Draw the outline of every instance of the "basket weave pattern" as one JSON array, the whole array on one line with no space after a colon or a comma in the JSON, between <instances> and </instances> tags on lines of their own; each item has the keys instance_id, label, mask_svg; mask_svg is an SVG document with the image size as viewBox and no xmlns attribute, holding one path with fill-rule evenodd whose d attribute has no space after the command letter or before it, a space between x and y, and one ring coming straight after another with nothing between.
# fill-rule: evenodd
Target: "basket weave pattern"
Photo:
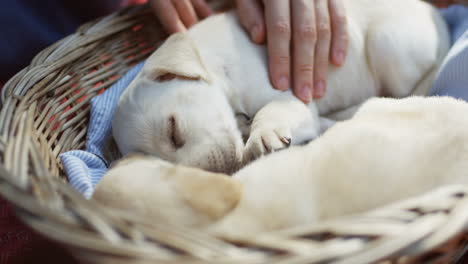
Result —
<instances>
[{"instance_id":1,"label":"basket weave pattern","mask_svg":"<svg viewBox=\"0 0 468 264\"><path fill-rule=\"evenodd\" d=\"M452 186L362 215L253 237L243 236L221 240L196 230L161 224L106 208L85 199L67 184L58 155L66 151L83 148L85 143L90 99L112 85L121 76L136 63L147 57L166 36L146 5L126 9L101 19L85 24L76 32L39 53L30 64L7 83L3 89L0 116L0 194L13 203L20 218L36 230L64 244L78 257L90 263L128 263L131 259L137 263L245 263L370 263L385 261L389 263L455 263L465 250L468 239L465 226L468 221L468 188L464 186ZM211 1L220 7L230 1Z\"/></svg>"}]
</instances>

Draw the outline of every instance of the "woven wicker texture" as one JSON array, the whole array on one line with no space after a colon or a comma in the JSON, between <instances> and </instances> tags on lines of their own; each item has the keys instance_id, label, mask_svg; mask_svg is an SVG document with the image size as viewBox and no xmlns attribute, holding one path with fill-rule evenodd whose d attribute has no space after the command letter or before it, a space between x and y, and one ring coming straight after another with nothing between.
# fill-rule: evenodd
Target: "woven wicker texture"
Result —
<instances>
[{"instance_id":1,"label":"woven wicker texture","mask_svg":"<svg viewBox=\"0 0 468 264\"><path fill-rule=\"evenodd\" d=\"M61 152L83 148L87 128L90 99L110 86L133 65L148 56L166 36L147 6L139 6L126 9L101 19L83 25L77 32L54 44L37 55L28 67L21 71L5 85L2 96L0 116L0 194L11 202L22 220L38 231L68 247L75 255L88 263L198 263L373 263L461 263L461 255L465 252L468 238L465 227L468 222L468 186L448 186L425 195L358 216L254 237L240 237L221 240L195 230L160 224L132 215L125 215L86 200L68 185L58 157ZM219 8L230 1L211 1Z\"/></svg>"}]
</instances>

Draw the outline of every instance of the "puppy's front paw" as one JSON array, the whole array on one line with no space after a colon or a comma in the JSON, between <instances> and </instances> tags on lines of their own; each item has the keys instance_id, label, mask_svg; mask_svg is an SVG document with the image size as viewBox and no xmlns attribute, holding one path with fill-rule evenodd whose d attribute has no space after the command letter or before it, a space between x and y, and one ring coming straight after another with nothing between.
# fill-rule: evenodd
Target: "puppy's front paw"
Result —
<instances>
[{"instance_id":1,"label":"puppy's front paw","mask_svg":"<svg viewBox=\"0 0 468 264\"><path fill-rule=\"evenodd\" d=\"M245 164L254 160L261 156L289 147L291 143L292 137L290 128L270 128L266 127L264 128L257 128L252 131L246 143L243 155L243 160L244 164Z\"/></svg>"}]
</instances>

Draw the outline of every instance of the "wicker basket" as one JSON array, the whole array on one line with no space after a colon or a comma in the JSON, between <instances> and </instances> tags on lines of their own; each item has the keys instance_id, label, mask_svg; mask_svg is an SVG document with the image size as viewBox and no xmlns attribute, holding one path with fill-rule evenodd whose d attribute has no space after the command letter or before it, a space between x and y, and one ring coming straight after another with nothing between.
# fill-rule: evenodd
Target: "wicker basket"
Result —
<instances>
[{"instance_id":1,"label":"wicker basket","mask_svg":"<svg viewBox=\"0 0 468 264\"><path fill-rule=\"evenodd\" d=\"M161 225L132 215L122 215L87 200L68 185L62 169L58 155L64 151L83 148L86 135L90 99L110 86L135 63L145 59L165 36L147 6L139 6L126 9L101 19L83 25L78 31L39 53L30 64L7 83L3 90L0 117L0 193L13 204L19 217L34 229L66 246L77 257L87 263L198 263L376 263L454 263L460 260L467 247L468 236L465 228L468 221L468 186L448 186L428 194L359 216L253 237L237 237L228 241L215 238L201 232L176 226ZM211 1L220 6L227 1Z\"/></svg>"}]
</instances>

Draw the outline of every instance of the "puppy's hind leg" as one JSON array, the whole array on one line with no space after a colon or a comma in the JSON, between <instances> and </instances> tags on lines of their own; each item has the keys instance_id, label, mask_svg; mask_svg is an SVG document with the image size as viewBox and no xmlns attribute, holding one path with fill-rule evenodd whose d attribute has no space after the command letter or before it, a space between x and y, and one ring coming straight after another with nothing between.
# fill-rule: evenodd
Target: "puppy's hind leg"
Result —
<instances>
[{"instance_id":1,"label":"puppy's hind leg","mask_svg":"<svg viewBox=\"0 0 468 264\"><path fill-rule=\"evenodd\" d=\"M369 65L382 85L381 95L395 97L399 98L407 96L414 92L425 95L428 85L419 86L418 91L415 90L424 78L430 76L430 71L434 69L440 62L441 53L444 53L444 39L440 40L439 32L433 27L426 24L431 23L431 19L426 17L421 17L422 21L418 20L402 20L396 19L384 20L371 26L367 36L367 54Z\"/></svg>"}]
</instances>

